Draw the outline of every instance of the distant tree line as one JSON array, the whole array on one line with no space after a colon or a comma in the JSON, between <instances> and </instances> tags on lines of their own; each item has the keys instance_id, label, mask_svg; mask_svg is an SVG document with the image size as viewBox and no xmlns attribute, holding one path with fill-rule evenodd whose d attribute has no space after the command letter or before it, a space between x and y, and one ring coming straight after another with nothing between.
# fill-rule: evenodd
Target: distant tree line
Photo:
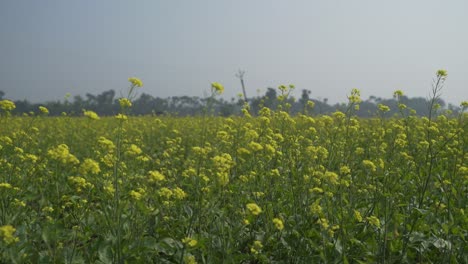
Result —
<instances>
[{"instance_id":1,"label":"distant tree line","mask_svg":"<svg viewBox=\"0 0 468 264\"><path fill-rule=\"evenodd\" d=\"M232 97L230 101L220 98L204 98L193 96L176 96L165 98L156 97L143 92L139 97L133 100L133 105L131 109L131 115L157 115L190 116L202 115L205 111L209 99L210 101L211 109L215 115L224 116L241 115L241 110L245 103L243 99L236 99ZM114 90L109 90L97 95L87 93L84 98L79 95L61 100L42 103L32 103L26 100L15 100L16 108L11 113L17 115L33 112L37 113L39 105L49 108L50 115L57 116L65 113L72 116L81 116L84 110L91 110L102 116L116 115L119 111L119 103ZM288 103L290 107L289 112L293 114L304 112L309 101L313 101L315 105L312 111L307 112L311 114L328 114L338 110L345 111L346 103L329 104L326 98L322 100L310 98L311 90L303 90L300 98L296 99L292 97L287 98L283 103ZM383 104L390 107L390 111L386 115L390 116L398 112L398 102L394 98L387 99L371 96L366 100L361 101L357 115L363 117L374 117L378 111L378 105ZM256 115L263 106L275 110L279 105L278 94L276 89L268 87L266 93L262 96L253 97L248 100L251 114ZM410 98L403 96L400 101L410 109L414 109L418 115L424 116L428 114L428 100L421 97ZM440 98L438 102L443 109L449 109L457 113L458 107L451 104L447 104ZM4 92L0 90L0 100L7 99Z\"/></svg>"}]
</instances>

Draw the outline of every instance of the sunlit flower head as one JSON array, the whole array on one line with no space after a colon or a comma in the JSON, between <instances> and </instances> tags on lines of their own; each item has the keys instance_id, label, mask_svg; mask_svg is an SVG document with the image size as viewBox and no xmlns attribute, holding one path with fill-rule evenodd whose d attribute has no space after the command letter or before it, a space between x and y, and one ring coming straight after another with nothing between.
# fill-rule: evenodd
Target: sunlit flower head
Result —
<instances>
[{"instance_id":1,"label":"sunlit flower head","mask_svg":"<svg viewBox=\"0 0 468 264\"><path fill-rule=\"evenodd\" d=\"M88 117L90 119L94 120L98 120L100 119L98 115L94 112L89 110L86 110L83 112L84 116Z\"/></svg>"},{"instance_id":2,"label":"sunlit flower head","mask_svg":"<svg viewBox=\"0 0 468 264\"><path fill-rule=\"evenodd\" d=\"M43 106L39 106L39 109L42 114L47 115L49 114L49 110L45 107Z\"/></svg>"},{"instance_id":3,"label":"sunlit flower head","mask_svg":"<svg viewBox=\"0 0 468 264\"><path fill-rule=\"evenodd\" d=\"M198 241L197 240L190 237L185 237L187 238L182 239L182 242L190 247L195 247L198 243Z\"/></svg>"},{"instance_id":4,"label":"sunlit flower head","mask_svg":"<svg viewBox=\"0 0 468 264\"><path fill-rule=\"evenodd\" d=\"M378 104L378 109L383 112L386 112L390 111L390 108L387 106L383 104Z\"/></svg>"},{"instance_id":5,"label":"sunlit flower head","mask_svg":"<svg viewBox=\"0 0 468 264\"><path fill-rule=\"evenodd\" d=\"M149 171L149 182L158 182L163 181L165 180L165 176L161 173L158 171Z\"/></svg>"},{"instance_id":6,"label":"sunlit flower head","mask_svg":"<svg viewBox=\"0 0 468 264\"><path fill-rule=\"evenodd\" d=\"M446 70L442 69L438 70L436 74L437 74L437 77L442 78L446 78L448 74Z\"/></svg>"},{"instance_id":7,"label":"sunlit flower head","mask_svg":"<svg viewBox=\"0 0 468 264\"><path fill-rule=\"evenodd\" d=\"M14 236L14 234L16 230L13 226L9 225L5 225L0 227L0 236L6 244L11 244L19 241L19 239L18 238Z\"/></svg>"},{"instance_id":8,"label":"sunlit flower head","mask_svg":"<svg viewBox=\"0 0 468 264\"><path fill-rule=\"evenodd\" d=\"M247 210L252 214L255 215L259 215L262 211L262 210L257 204L253 203L250 203L246 205Z\"/></svg>"},{"instance_id":9,"label":"sunlit flower head","mask_svg":"<svg viewBox=\"0 0 468 264\"><path fill-rule=\"evenodd\" d=\"M354 217L358 222L362 222L363 220L363 219L359 211L355 210L354 211Z\"/></svg>"},{"instance_id":10,"label":"sunlit flower head","mask_svg":"<svg viewBox=\"0 0 468 264\"><path fill-rule=\"evenodd\" d=\"M1 109L8 112L16 108L16 106L13 101L7 100L6 99L1 101L0 102L0 109Z\"/></svg>"},{"instance_id":11,"label":"sunlit flower head","mask_svg":"<svg viewBox=\"0 0 468 264\"><path fill-rule=\"evenodd\" d=\"M281 219L277 218L275 218L272 220L274 225L275 225L276 229L280 230L280 231L284 229L284 225Z\"/></svg>"},{"instance_id":12,"label":"sunlit flower head","mask_svg":"<svg viewBox=\"0 0 468 264\"><path fill-rule=\"evenodd\" d=\"M222 94L224 91L224 86L221 84L217 82L213 82L211 83L212 91L218 94Z\"/></svg>"},{"instance_id":13,"label":"sunlit flower head","mask_svg":"<svg viewBox=\"0 0 468 264\"><path fill-rule=\"evenodd\" d=\"M144 193L134 190L132 190L129 192L130 198L131 196L134 200L138 200L137 201L142 199L144 194Z\"/></svg>"},{"instance_id":14,"label":"sunlit flower head","mask_svg":"<svg viewBox=\"0 0 468 264\"><path fill-rule=\"evenodd\" d=\"M127 98L120 98L119 101L120 106L125 109L126 108L130 108L132 105L131 101Z\"/></svg>"},{"instance_id":15,"label":"sunlit flower head","mask_svg":"<svg viewBox=\"0 0 468 264\"><path fill-rule=\"evenodd\" d=\"M85 175L90 174L94 174L95 175L101 172L99 165L100 164L92 159L87 158L87 159L83 160L85 161L81 164L80 169L80 173L84 174Z\"/></svg>"},{"instance_id":16,"label":"sunlit flower head","mask_svg":"<svg viewBox=\"0 0 468 264\"><path fill-rule=\"evenodd\" d=\"M372 161L368 160L363 160L362 163L364 166L364 167L373 172L375 172L377 167L376 166Z\"/></svg>"},{"instance_id":17,"label":"sunlit flower head","mask_svg":"<svg viewBox=\"0 0 468 264\"><path fill-rule=\"evenodd\" d=\"M177 187L174 190L173 188L173 193L176 199L181 200L187 197L187 195L181 188Z\"/></svg>"},{"instance_id":18,"label":"sunlit flower head","mask_svg":"<svg viewBox=\"0 0 468 264\"><path fill-rule=\"evenodd\" d=\"M370 225L371 223L371 225L376 227L379 228L380 226L380 222L379 218L378 218L375 216L369 216L371 217L366 217L366 218Z\"/></svg>"},{"instance_id":19,"label":"sunlit flower head","mask_svg":"<svg viewBox=\"0 0 468 264\"><path fill-rule=\"evenodd\" d=\"M401 90L396 90L393 94L393 95L395 98L398 97L402 97L403 95L403 91Z\"/></svg>"},{"instance_id":20,"label":"sunlit flower head","mask_svg":"<svg viewBox=\"0 0 468 264\"><path fill-rule=\"evenodd\" d=\"M262 241L255 240L251 248L250 249L251 253L255 254L259 254L259 253L263 247L262 243L260 242Z\"/></svg>"},{"instance_id":21,"label":"sunlit flower head","mask_svg":"<svg viewBox=\"0 0 468 264\"><path fill-rule=\"evenodd\" d=\"M128 120L128 117L126 115L122 114L121 115L120 113L115 116L115 117L117 120L126 121Z\"/></svg>"},{"instance_id":22,"label":"sunlit flower head","mask_svg":"<svg viewBox=\"0 0 468 264\"><path fill-rule=\"evenodd\" d=\"M142 81L138 78L134 77L129 77L131 78L128 78L129 83L130 82L132 86L137 87L142 87L143 85Z\"/></svg>"}]
</instances>

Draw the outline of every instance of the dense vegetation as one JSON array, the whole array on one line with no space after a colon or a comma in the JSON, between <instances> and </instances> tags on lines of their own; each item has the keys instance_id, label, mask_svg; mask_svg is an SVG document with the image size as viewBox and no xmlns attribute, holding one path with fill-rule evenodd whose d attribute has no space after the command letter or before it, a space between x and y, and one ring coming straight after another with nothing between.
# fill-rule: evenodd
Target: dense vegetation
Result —
<instances>
[{"instance_id":1,"label":"dense vegetation","mask_svg":"<svg viewBox=\"0 0 468 264\"><path fill-rule=\"evenodd\" d=\"M20 117L10 115L15 105L8 101L1 101L0 138L0 262L19 263L347 263L467 263L467 239L468 127L467 102L463 103L458 113L440 109L437 98L447 73L439 70L428 107L428 117L419 117L404 104L402 91L394 92L398 117L390 116L391 107L380 103L373 118L357 118L356 113L362 104L358 90L354 89L344 110L327 115L310 116L317 105L308 100L299 115L291 116L288 94L290 87L280 86L280 94L276 99L276 111L263 106L255 118L246 104L242 109L243 116L225 118L213 116L214 98L224 90L220 84L214 83L203 114L197 117L133 117L127 114L138 107L137 102L128 100L141 85L140 80L132 78L128 97L118 100L119 112L115 117L100 117L92 111L85 111L85 117L46 117L50 110L41 106L39 115Z\"/></svg>"}]
</instances>

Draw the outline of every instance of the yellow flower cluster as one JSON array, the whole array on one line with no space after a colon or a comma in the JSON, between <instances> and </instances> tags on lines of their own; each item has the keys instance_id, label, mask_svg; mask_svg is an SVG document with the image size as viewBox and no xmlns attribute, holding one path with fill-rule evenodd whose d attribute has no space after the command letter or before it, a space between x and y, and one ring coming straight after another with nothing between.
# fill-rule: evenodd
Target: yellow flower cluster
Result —
<instances>
[{"instance_id":1,"label":"yellow flower cluster","mask_svg":"<svg viewBox=\"0 0 468 264\"><path fill-rule=\"evenodd\" d=\"M165 177L161 172L157 171L149 171L149 182L156 183L156 182L160 182L165 180Z\"/></svg>"},{"instance_id":2,"label":"yellow flower cluster","mask_svg":"<svg viewBox=\"0 0 468 264\"><path fill-rule=\"evenodd\" d=\"M372 161L368 160L363 160L362 163L366 169L367 169L372 172L375 172L377 168L375 164Z\"/></svg>"},{"instance_id":3,"label":"yellow flower cluster","mask_svg":"<svg viewBox=\"0 0 468 264\"><path fill-rule=\"evenodd\" d=\"M371 216L366 218L369 223L370 224L375 227L380 228L380 222L379 218L378 218L375 216Z\"/></svg>"},{"instance_id":4,"label":"yellow flower cluster","mask_svg":"<svg viewBox=\"0 0 468 264\"><path fill-rule=\"evenodd\" d=\"M130 82L132 86L137 87L142 87L143 85L142 81L138 78L134 77L129 77L131 78L128 78L129 83Z\"/></svg>"},{"instance_id":5,"label":"yellow flower cluster","mask_svg":"<svg viewBox=\"0 0 468 264\"><path fill-rule=\"evenodd\" d=\"M51 149L47 152L49 156L50 157L55 160L60 162L63 164L71 164L75 165L80 163L80 162L74 155L70 153L69 148L66 144L61 144L56 147Z\"/></svg>"},{"instance_id":6,"label":"yellow flower cluster","mask_svg":"<svg viewBox=\"0 0 468 264\"><path fill-rule=\"evenodd\" d=\"M136 190L131 190L129 193L130 197L131 197L135 200L141 200L144 196L146 192L143 188L139 188Z\"/></svg>"},{"instance_id":7,"label":"yellow flower cluster","mask_svg":"<svg viewBox=\"0 0 468 264\"><path fill-rule=\"evenodd\" d=\"M141 154L142 152L141 148L134 144L130 144L130 145L127 149L125 153L127 155L132 156L136 156Z\"/></svg>"},{"instance_id":8,"label":"yellow flower cluster","mask_svg":"<svg viewBox=\"0 0 468 264\"><path fill-rule=\"evenodd\" d=\"M100 173L101 172L100 168L99 163L95 161L92 159L86 158L80 166L80 173L82 173L84 175L93 174L95 175Z\"/></svg>"},{"instance_id":9,"label":"yellow flower cluster","mask_svg":"<svg viewBox=\"0 0 468 264\"><path fill-rule=\"evenodd\" d=\"M164 187L160 189L158 193L159 193L159 196L164 198L167 199L171 198L173 194L173 191L166 187Z\"/></svg>"},{"instance_id":10,"label":"yellow flower cluster","mask_svg":"<svg viewBox=\"0 0 468 264\"><path fill-rule=\"evenodd\" d=\"M214 165L214 169L217 176L218 181L222 187L229 183L229 170L233 167L234 163L231 156L227 153L223 153L223 154L213 157L212 160Z\"/></svg>"},{"instance_id":11,"label":"yellow flower cluster","mask_svg":"<svg viewBox=\"0 0 468 264\"><path fill-rule=\"evenodd\" d=\"M348 98L349 102L353 104L358 104L362 101L360 97L360 91L358 89L354 88L353 90L352 88L351 94Z\"/></svg>"},{"instance_id":12,"label":"yellow flower cluster","mask_svg":"<svg viewBox=\"0 0 468 264\"><path fill-rule=\"evenodd\" d=\"M398 98L403 96L403 91L399 90L396 90L393 94L394 97L397 98Z\"/></svg>"},{"instance_id":13,"label":"yellow flower cluster","mask_svg":"<svg viewBox=\"0 0 468 264\"><path fill-rule=\"evenodd\" d=\"M258 214L262 213L262 209L255 203L248 203L246 206L246 207L248 211L249 212L253 215L260 215Z\"/></svg>"},{"instance_id":14,"label":"yellow flower cluster","mask_svg":"<svg viewBox=\"0 0 468 264\"><path fill-rule=\"evenodd\" d=\"M10 244L15 243L19 241L19 240L20 239L13 234L17 231L16 230L13 226L9 225L5 225L0 227L0 236L6 244Z\"/></svg>"},{"instance_id":15,"label":"yellow flower cluster","mask_svg":"<svg viewBox=\"0 0 468 264\"><path fill-rule=\"evenodd\" d=\"M190 247L194 247L196 246L198 242L197 240L190 237L185 237L187 238L182 239L182 242Z\"/></svg>"},{"instance_id":16,"label":"yellow flower cluster","mask_svg":"<svg viewBox=\"0 0 468 264\"><path fill-rule=\"evenodd\" d=\"M386 113L384 112L388 112L390 111L390 107L387 106L383 104L378 104L378 109L383 112Z\"/></svg>"},{"instance_id":17,"label":"yellow flower cluster","mask_svg":"<svg viewBox=\"0 0 468 264\"><path fill-rule=\"evenodd\" d=\"M86 179L82 177L76 176L71 176L67 179L74 185L75 185L77 192L81 192L83 190L81 189L86 189L93 188L94 186L94 185L86 181Z\"/></svg>"},{"instance_id":18,"label":"yellow flower cluster","mask_svg":"<svg viewBox=\"0 0 468 264\"><path fill-rule=\"evenodd\" d=\"M86 110L83 112L84 116L85 116L92 120L99 120L100 118L95 112L88 110Z\"/></svg>"},{"instance_id":19,"label":"yellow flower cluster","mask_svg":"<svg viewBox=\"0 0 468 264\"><path fill-rule=\"evenodd\" d=\"M284 225L282 220L278 218L274 218L272 221L276 228L277 229L280 231L284 229Z\"/></svg>"},{"instance_id":20,"label":"yellow flower cluster","mask_svg":"<svg viewBox=\"0 0 468 264\"><path fill-rule=\"evenodd\" d=\"M217 94L222 94L224 91L224 86L221 84L217 82L213 82L212 84L211 82L212 91Z\"/></svg>"},{"instance_id":21,"label":"yellow flower cluster","mask_svg":"<svg viewBox=\"0 0 468 264\"><path fill-rule=\"evenodd\" d=\"M314 215L315 215L319 216L322 215L322 207L320 205L320 201L322 200L318 199L310 206L311 213Z\"/></svg>"},{"instance_id":22,"label":"yellow flower cluster","mask_svg":"<svg viewBox=\"0 0 468 264\"><path fill-rule=\"evenodd\" d=\"M128 120L128 116L120 113L118 114L114 117L118 120L122 121L126 121Z\"/></svg>"},{"instance_id":23,"label":"yellow flower cluster","mask_svg":"<svg viewBox=\"0 0 468 264\"><path fill-rule=\"evenodd\" d=\"M6 100L1 100L0 103L0 109L5 110L3 111L9 112L15 109L16 107L16 106L13 101L8 100L4 99Z\"/></svg>"},{"instance_id":24,"label":"yellow flower cluster","mask_svg":"<svg viewBox=\"0 0 468 264\"><path fill-rule=\"evenodd\" d=\"M443 78L447 77L448 74L446 70L441 69L439 70L438 70L436 74L438 78L439 77Z\"/></svg>"},{"instance_id":25,"label":"yellow flower cluster","mask_svg":"<svg viewBox=\"0 0 468 264\"><path fill-rule=\"evenodd\" d=\"M253 244L250 249L251 253L255 254L259 254L263 247L263 243L262 245L261 241L255 240Z\"/></svg>"},{"instance_id":26,"label":"yellow flower cluster","mask_svg":"<svg viewBox=\"0 0 468 264\"><path fill-rule=\"evenodd\" d=\"M120 107L123 109L130 108L132 106L132 102L127 98L120 98L119 101Z\"/></svg>"},{"instance_id":27,"label":"yellow flower cluster","mask_svg":"<svg viewBox=\"0 0 468 264\"><path fill-rule=\"evenodd\" d=\"M363 219L360 212L356 210L354 210L354 217L358 222L362 222L363 220Z\"/></svg>"},{"instance_id":28,"label":"yellow flower cluster","mask_svg":"<svg viewBox=\"0 0 468 264\"><path fill-rule=\"evenodd\" d=\"M14 187L9 183L0 183L0 188L11 189Z\"/></svg>"},{"instance_id":29,"label":"yellow flower cluster","mask_svg":"<svg viewBox=\"0 0 468 264\"><path fill-rule=\"evenodd\" d=\"M44 115L48 115L49 114L49 110L45 107L43 106L39 106L39 108L40 112Z\"/></svg>"},{"instance_id":30,"label":"yellow flower cluster","mask_svg":"<svg viewBox=\"0 0 468 264\"><path fill-rule=\"evenodd\" d=\"M187 197L187 195L181 188L177 187L173 189L173 193L175 198L179 200L181 200Z\"/></svg>"},{"instance_id":31,"label":"yellow flower cluster","mask_svg":"<svg viewBox=\"0 0 468 264\"><path fill-rule=\"evenodd\" d=\"M115 150L115 146L113 142L110 140L106 138L101 136L98 140L98 144L103 147L106 151L111 153Z\"/></svg>"}]
</instances>

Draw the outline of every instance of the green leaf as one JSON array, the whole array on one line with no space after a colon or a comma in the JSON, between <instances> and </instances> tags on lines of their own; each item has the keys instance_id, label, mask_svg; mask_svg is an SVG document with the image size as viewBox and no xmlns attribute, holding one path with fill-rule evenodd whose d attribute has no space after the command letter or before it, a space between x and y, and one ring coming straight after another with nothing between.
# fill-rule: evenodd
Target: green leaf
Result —
<instances>
[{"instance_id":1,"label":"green leaf","mask_svg":"<svg viewBox=\"0 0 468 264\"><path fill-rule=\"evenodd\" d=\"M101 246L98 251L99 260L103 263L107 264L111 264L112 262L113 257L112 256L112 251L110 246L108 245L103 245L105 246Z\"/></svg>"}]
</instances>

